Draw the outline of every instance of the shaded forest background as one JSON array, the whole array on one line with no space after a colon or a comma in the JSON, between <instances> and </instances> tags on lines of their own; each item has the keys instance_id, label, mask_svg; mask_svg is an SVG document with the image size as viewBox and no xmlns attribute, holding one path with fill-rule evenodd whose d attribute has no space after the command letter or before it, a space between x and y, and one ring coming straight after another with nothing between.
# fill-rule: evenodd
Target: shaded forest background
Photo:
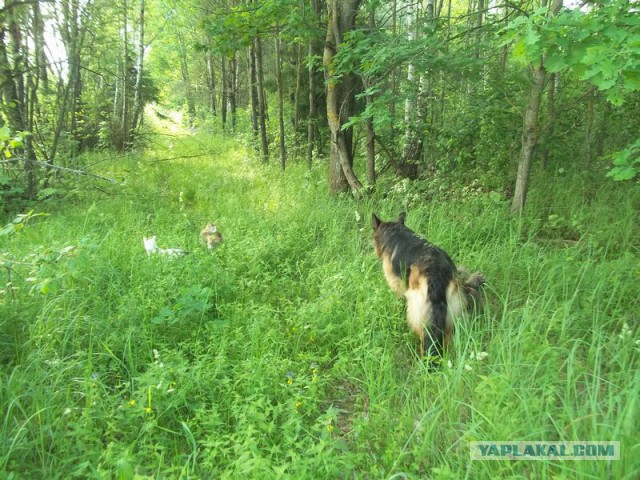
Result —
<instances>
[{"instance_id":1,"label":"shaded forest background","mask_svg":"<svg viewBox=\"0 0 640 480\"><path fill-rule=\"evenodd\" d=\"M83 153L103 148L126 153L153 140L141 133L145 104L162 104L155 114L178 109L186 126L223 131L253 145L257 157L285 168L288 162L326 162L331 192L362 192L375 187L377 176L431 180L435 190L446 190L454 180L487 191L520 212L524 209L531 168L569 176L592 170L605 181L634 179L639 169L640 18L635 0L588 0L562 5L562 1L424 0L417 1L347 0L198 0L179 2L148 0L78 0L28 1L6 0L0 8L0 163L0 197L7 208L64 191L66 174L92 174Z\"/></svg>"}]
</instances>

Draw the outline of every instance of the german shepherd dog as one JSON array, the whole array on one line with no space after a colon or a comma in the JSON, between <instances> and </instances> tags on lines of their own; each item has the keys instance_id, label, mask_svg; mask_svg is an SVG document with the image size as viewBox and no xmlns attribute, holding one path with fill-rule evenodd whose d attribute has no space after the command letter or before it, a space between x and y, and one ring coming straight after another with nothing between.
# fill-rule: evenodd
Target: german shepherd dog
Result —
<instances>
[{"instance_id":1,"label":"german shepherd dog","mask_svg":"<svg viewBox=\"0 0 640 480\"><path fill-rule=\"evenodd\" d=\"M470 275L464 268L457 268L446 252L417 235L405 225L406 213L402 212L396 221L383 222L373 213L372 221L376 254L381 258L385 277L390 288L398 295L406 299L407 309L407 321L410 327L420 338L420 356L439 359L450 342L453 329L453 319L465 312L481 311L483 305L482 288L485 281L484 275L480 271Z\"/></svg>"}]
</instances>

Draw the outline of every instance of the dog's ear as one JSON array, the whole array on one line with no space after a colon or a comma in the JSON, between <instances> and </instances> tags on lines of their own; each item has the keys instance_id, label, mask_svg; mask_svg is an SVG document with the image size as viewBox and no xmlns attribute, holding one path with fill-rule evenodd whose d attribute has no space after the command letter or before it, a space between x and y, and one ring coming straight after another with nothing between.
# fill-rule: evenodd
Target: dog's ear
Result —
<instances>
[{"instance_id":1,"label":"dog's ear","mask_svg":"<svg viewBox=\"0 0 640 480\"><path fill-rule=\"evenodd\" d=\"M377 230L380 224L381 224L381 220L379 219L375 213L372 213L372 226L374 230Z\"/></svg>"},{"instance_id":2,"label":"dog's ear","mask_svg":"<svg viewBox=\"0 0 640 480\"><path fill-rule=\"evenodd\" d=\"M406 216L406 212L401 212L399 215L397 222L402 225L406 224L405 223Z\"/></svg>"}]
</instances>

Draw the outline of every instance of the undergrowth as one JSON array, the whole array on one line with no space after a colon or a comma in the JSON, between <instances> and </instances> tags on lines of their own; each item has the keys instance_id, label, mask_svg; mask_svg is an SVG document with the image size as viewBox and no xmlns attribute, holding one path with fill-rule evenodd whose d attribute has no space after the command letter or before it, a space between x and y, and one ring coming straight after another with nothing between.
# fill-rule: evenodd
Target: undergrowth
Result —
<instances>
[{"instance_id":1,"label":"undergrowth","mask_svg":"<svg viewBox=\"0 0 640 480\"><path fill-rule=\"evenodd\" d=\"M532 190L526 217L512 218L501 194L477 188L442 197L425 195L428 185L386 187L362 200L327 195L324 166L290 165L285 174L257 162L241 147L218 136L166 136L139 155L101 163L101 174L118 180L118 184L80 190L71 198L44 201L0 236L2 262L0 308L0 478L595 478L636 478L640 473L637 411L640 394L638 315L640 264L637 215L640 198L637 189L549 178ZM388 219L408 207L408 225L448 251L458 264L484 271L488 279L487 308L480 317L460 324L444 367L432 373L417 356L417 341L405 325L403 305L388 289L372 247L369 219L373 211ZM620 461L470 462L468 442L476 440L589 440L622 442ZM174 259L144 253L142 236L156 234L159 246L185 248L190 254ZM199 242L198 230L211 220L224 234L224 244L212 252Z\"/></svg>"}]
</instances>

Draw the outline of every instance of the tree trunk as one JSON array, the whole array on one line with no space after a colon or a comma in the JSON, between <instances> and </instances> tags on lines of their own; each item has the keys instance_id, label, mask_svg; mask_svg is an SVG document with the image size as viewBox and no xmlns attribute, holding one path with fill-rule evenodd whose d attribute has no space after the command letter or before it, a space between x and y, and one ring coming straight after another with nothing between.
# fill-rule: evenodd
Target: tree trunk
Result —
<instances>
[{"instance_id":1,"label":"tree trunk","mask_svg":"<svg viewBox=\"0 0 640 480\"><path fill-rule=\"evenodd\" d=\"M370 186L375 185L376 179L376 168L375 145L375 135L372 118L368 118L366 122L366 139L367 161L366 167L367 177L367 181ZM371 106L372 96L368 95L366 99L367 107Z\"/></svg>"},{"instance_id":2,"label":"tree trunk","mask_svg":"<svg viewBox=\"0 0 640 480\"><path fill-rule=\"evenodd\" d=\"M49 88L48 69L48 62L45 50L44 27L44 23L41 12L39 2L34 2L33 7L33 21L34 39L36 74L37 78L41 81L46 92Z\"/></svg>"},{"instance_id":3,"label":"tree trunk","mask_svg":"<svg viewBox=\"0 0 640 480\"><path fill-rule=\"evenodd\" d=\"M600 158L604 155L605 139L608 138L607 134L608 120L611 109L611 104L605 100L601 94L598 95L599 107L596 116L596 121L595 146L594 144L596 158Z\"/></svg>"},{"instance_id":4,"label":"tree trunk","mask_svg":"<svg viewBox=\"0 0 640 480\"><path fill-rule=\"evenodd\" d=\"M258 120L260 133L262 161L267 162L269 158L267 129L266 126L266 114L267 110L264 86L264 73L263 66L262 45L260 37L254 39L256 62L257 91L258 95Z\"/></svg>"},{"instance_id":5,"label":"tree trunk","mask_svg":"<svg viewBox=\"0 0 640 480\"><path fill-rule=\"evenodd\" d=\"M375 141L375 135L372 116L370 114L365 122L367 160L366 165L367 181L370 187L371 186L375 185L376 177ZM371 32L375 29L375 3L371 2L369 5L369 13L368 26ZM370 94L366 96L366 102L367 110L370 110L373 99L373 95ZM363 81L366 90L369 86L366 77Z\"/></svg>"},{"instance_id":6,"label":"tree trunk","mask_svg":"<svg viewBox=\"0 0 640 480\"><path fill-rule=\"evenodd\" d=\"M144 61L144 54L145 48L144 44L145 24L145 0L140 0L139 21L138 56L137 60L136 77L134 92L133 119L132 119L130 139L132 139L135 131L141 124L143 107L142 90L142 84Z\"/></svg>"},{"instance_id":7,"label":"tree trunk","mask_svg":"<svg viewBox=\"0 0 640 480\"><path fill-rule=\"evenodd\" d=\"M238 73L239 63L237 59L237 51L234 50L230 62L229 69L231 73L229 77L230 84L228 92L229 94L229 106L231 114L231 122L232 132L235 133L237 124L237 103L238 81Z\"/></svg>"},{"instance_id":8,"label":"tree trunk","mask_svg":"<svg viewBox=\"0 0 640 480\"><path fill-rule=\"evenodd\" d=\"M196 108L192 85L191 83L188 65L187 51L184 39L181 32L177 32L176 36L178 41L178 50L181 72L187 105L187 126L191 129L194 125L196 114Z\"/></svg>"},{"instance_id":9,"label":"tree trunk","mask_svg":"<svg viewBox=\"0 0 640 480\"><path fill-rule=\"evenodd\" d=\"M303 56L302 55L302 44L297 42L296 49L296 84L294 94L294 109L293 126L296 137L298 136L299 128L300 106L300 99L302 87Z\"/></svg>"},{"instance_id":10,"label":"tree trunk","mask_svg":"<svg viewBox=\"0 0 640 480\"><path fill-rule=\"evenodd\" d=\"M24 70L22 63L23 56L21 50L14 58L14 66L12 70L9 60L5 35L6 29L4 24L0 22L0 87L2 91L2 110L6 116L9 128L15 133L26 131L26 124L28 116L24 99L24 87L22 77ZM25 196L30 199L35 198L37 191L36 164L36 158L31 135L26 135L24 139L24 168L26 183ZM16 48L22 48L22 43L19 28L12 19L8 27L12 38L14 55L16 55ZM12 17L14 5L10 3L6 7L6 12L11 19ZM23 88L22 93L19 86L22 82Z\"/></svg>"},{"instance_id":11,"label":"tree trunk","mask_svg":"<svg viewBox=\"0 0 640 480\"><path fill-rule=\"evenodd\" d=\"M216 78L215 74L214 63L214 59L213 55L211 51L211 41L210 37L207 37L208 46L205 58L206 63L207 79L207 83L209 98L209 105L211 112L214 117L217 116Z\"/></svg>"},{"instance_id":12,"label":"tree trunk","mask_svg":"<svg viewBox=\"0 0 640 480\"><path fill-rule=\"evenodd\" d=\"M258 112L258 100L257 85L256 66L255 49L252 43L248 50L249 89L250 99L251 117L253 137L253 143L256 153L260 152L259 139Z\"/></svg>"},{"instance_id":13,"label":"tree trunk","mask_svg":"<svg viewBox=\"0 0 640 480\"><path fill-rule=\"evenodd\" d=\"M346 191L350 187L352 191L357 192L363 187L353 170L352 143L353 128L343 129L342 125L354 112L355 103L354 84L352 77L348 75L343 75L339 78L335 76L333 60L342 42L344 34L355 27L355 20L360 0L328 0L328 9L327 32L324 50L323 61L327 91L326 95L327 117L331 133L331 142L329 174L329 186L331 193L335 194Z\"/></svg>"},{"instance_id":14,"label":"tree trunk","mask_svg":"<svg viewBox=\"0 0 640 480\"><path fill-rule=\"evenodd\" d=\"M314 145L316 141L316 133L318 116L316 102L316 74L314 58L316 54L315 43L315 38L310 38L308 46L309 63L308 70L308 87L309 111L307 129L307 163L310 168L312 164ZM318 26L320 19L321 12L319 2L319 0L312 0L312 4L314 20L313 25Z\"/></svg>"},{"instance_id":15,"label":"tree trunk","mask_svg":"<svg viewBox=\"0 0 640 480\"><path fill-rule=\"evenodd\" d=\"M313 44L313 40L310 40L308 48L309 52L310 64L308 69L309 109L307 132L307 163L309 167L311 167L313 158L313 151L315 139L317 116L317 112L315 100L315 76L313 60L314 51Z\"/></svg>"},{"instance_id":16,"label":"tree trunk","mask_svg":"<svg viewBox=\"0 0 640 480\"><path fill-rule=\"evenodd\" d=\"M76 114L78 110L78 105L82 92L81 63L82 59L81 55L87 29L86 23L90 17L89 12L90 2L86 3L82 12L77 1L70 2L64 1L62 5L63 18L62 23L59 27L67 58L68 68L68 77L66 87L61 73L59 82L62 86L59 104L58 118L50 151L47 157L48 163L53 163L56 157L60 139L62 132L66 130L80 143L82 141L76 130ZM120 84L116 83L116 93L114 97L114 106L113 119L120 123L120 105L119 100L121 92ZM113 139L115 147L120 148L124 141L120 133ZM67 119L70 113L71 120ZM79 20L84 23L78 24Z\"/></svg>"},{"instance_id":17,"label":"tree trunk","mask_svg":"<svg viewBox=\"0 0 640 480\"><path fill-rule=\"evenodd\" d=\"M539 136L538 117L542 96L546 74L543 61L542 59L539 64L532 67L532 82L528 105L524 117L523 130L521 140L521 152L518 164L516 183L514 195L512 202L511 209L511 213L522 213L525 204L528 187L528 180L531 163L535 147Z\"/></svg>"},{"instance_id":18,"label":"tree trunk","mask_svg":"<svg viewBox=\"0 0 640 480\"><path fill-rule=\"evenodd\" d=\"M542 157L541 164L543 169L547 167L549 163L550 149L550 144L553 138L555 127L556 118L555 107L555 97L557 86L557 81L558 79L557 74L553 73L549 76L549 85L547 93L547 117L548 127L545 136L544 145L542 151Z\"/></svg>"},{"instance_id":19,"label":"tree trunk","mask_svg":"<svg viewBox=\"0 0 640 480\"><path fill-rule=\"evenodd\" d=\"M221 108L221 120L223 131L226 129L227 123L228 99L228 77L226 65L227 61L226 55L222 55L221 74L222 89Z\"/></svg>"},{"instance_id":20,"label":"tree trunk","mask_svg":"<svg viewBox=\"0 0 640 480\"><path fill-rule=\"evenodd\" d=\"M275 70L278 95L278 109L279 131L279 143L280 165L281 169L285 170L286 160L285 133L284 118L284 91L281 69L281 44L279 27L277 24L276 29L275 49L276 51L276 66Z\"/></svg>"},{"instance_id":21,"label":"tree trunk","mask_svg":"<svg viewBox=\"0 0 640 480\"><path fill-rule=\"evenodd\" d=\"M129 139L129 56L128 33L128 4L127 0L123 0L123 40L122 63L122 104L121 117L122 139L122 150L128 149ZM72 103L72 112L74 111Z\"/></svg>"},{"instance_id":22,"label":"tree trunk","mask_svg":"<svg viewBox=\"0 0 640 480\"><path fill-rule=\"evenodd\" d=\"M586 165L590 166L593 162L595 158L595 140L596 136L595 133L596 119L595 106L597 98L597 91L596 87L590 87L587 93L587 109L585 118L584 156Z\"/></svg>"},{"instance_id":23,"label":"tree trunk","mask_svg":"<svg viewBox=\"0 0 640 480\"><path fill-rule=\"evenodd\" d=\"M478 0L477 6L477 10L476 15L477 15L476 22L476 48L475 55L478 60L480 57L480 52L482 44L482 36L483 30L482 30L484 15L484 11L485 7L484 4L484 0Z\"/></svg>"},{"instance_id":24,"label":"tree trunk","mask_svg":"<svg viewBox=\"0 0 640 480\"><path fill-rule=\"evenodd\" d=\"M392 121L392 129L395 120L396 112L397 83L397 72L394 66L391 71L391 98L389 107L390 109L390 114ZM392 34L394 38L397 30L397 0L393 0L392 7Z\"/></svg>"},{"instance_id":25,"label":"tree trunk","mask_svg":"<svg viewBox=\"0 0 640 480\"><path fill-rule=\"evenodd\" d=\"M518 164L516 182L514 196L512 200L511 209L511 213L522 213L525 205L528 188L529 173L535 147L538 141L539 135L539 130L538 119L540 106L545 83L546 73L544 65L545 55L543 55L540 60L539 64L531 66L532 78L531 88L528 105L524 116L520 156ZM549 15L556 15L562 5L562 0L554 0Z\"/></svg>"},{"instance_id":26,"label":"tree trunk","mask_svg":"<svg viewBox=\"0 0 640 480\"><path fill-rule=\"evenodd\" d=\"M426 125L426 104L427 82L424 74L420 74L417 84L417 94L414 100L410 95L405 102L405 140L401 160L396 165L396 174L414 180L418 175L418 161L422 157L424 141L424 133ZM416 33L414 25L415 18L413 3L409 0L407 11L408 40L410 44L416 40ZM411 62L408 67L407 80L409 84L415 84L415 65ZM427 19L433 19L433 0L427 0Z\"/></svg>"}]
</instances>

